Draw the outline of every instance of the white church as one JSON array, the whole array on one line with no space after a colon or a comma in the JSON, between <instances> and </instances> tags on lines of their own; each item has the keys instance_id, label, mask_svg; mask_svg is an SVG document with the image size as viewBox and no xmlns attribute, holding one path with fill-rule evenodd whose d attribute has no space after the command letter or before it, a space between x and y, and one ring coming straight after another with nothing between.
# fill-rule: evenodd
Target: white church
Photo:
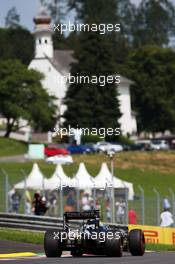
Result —
<instances>
[{"instance_id":1,"label":"white church","mask_svg":"<svg viewBox=\"0 0 175 264\"><path fill-rule=\"evenodd\" d=\"M54 50L52 38L51 18L45 9L41 8L37 15L36 15L34 19L35 27L35 56L28 67L34 69L44 74L45 78L41 81L44 88L48 91L48 93L57 97L57 100L59 115L63 114L66 108L63 102L68 86L63 80L66 77L68 77L71 69L71 63L74 62L73 54L73 50ZM133 82L128 79L121 76L121 81L118 87L118 97L120 104L120 110L122 115L119 121L121 126L121 130L123 135L129 134L133 134L137 132L137 126L136 117L134 113L131 108L131 103L130 86Z\"/></svg>"}]
</instances>

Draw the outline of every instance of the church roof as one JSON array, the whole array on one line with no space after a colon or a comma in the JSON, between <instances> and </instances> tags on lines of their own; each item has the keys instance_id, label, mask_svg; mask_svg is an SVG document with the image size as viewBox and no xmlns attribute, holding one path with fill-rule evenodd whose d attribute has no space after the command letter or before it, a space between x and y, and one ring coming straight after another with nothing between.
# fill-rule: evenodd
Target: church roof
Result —
<instances>
[{"instance_id":1,"label":"church roof","mask_svg":"<svg viewBox=\"0 0 175 264\"><path fill-rule=\"evenodd\" d=\"M74 54L73 50L54 50L54 57L51 59L49 59L50 61L53 65L58 71L63 73L65 72L69 73L71 69L71 64L76 61L73 57L73 52Z\"/></svg>"},{"instance_id":2,"label":"church roof","mask_svg":"<svg viewBox=\"0 0 175 264\"><path fill-rule=\"evenodd\" d=\"M41 6L38 13L37 14L34 18L35 25L36 24L42 24L47 23L45 24L50 24L51 20L51 18L47 11L47 9L45 7Z\"/></svg>"},{"instance_id":3,"label":"church roof","mask_svg":"<svg viewBox=\"0 0 175 264\"><path fill-rule=\"evenodd\" d=\"M72 50L54 50L54 54L53 58L49 58L49 57L45 55L46 57L55 68L56 70L64 75L66 72L67 74L72 71L71 70L72 63L74 63L78 61L73 57L74 51ZM120 75L120 83L130 85L135 83L131 80L125 77ZM38 59L40 59L39 57Z\"/></svg>"},{"instance_id":4,"label":"church roof","mask_svg":"<svg viewBox=\"0 0 175 264\"><path fill-rule=\"evenodd\" d=\"M123 76L120 76L120 82L123 83L129 84L130 85L135 83L131 80Z\"/></svg>"},{"instance_id":5,"label":"church roof","mask_svg":"<svg viewBox=\"0 0 175 264\"><path fill-rule=\"evenodd\" d=\"M73 50L54 50L54 57L55 58L51 59L48 58L52 64L58 71L62 73L67 72L68 74L71 70L71 64L75 62L76 62L76 60L73 56L74 52ZM120 76L121 83L125 83L130 85L134 83L134 82L127 78L123 76Z\"/></svg>"}]
</instances>

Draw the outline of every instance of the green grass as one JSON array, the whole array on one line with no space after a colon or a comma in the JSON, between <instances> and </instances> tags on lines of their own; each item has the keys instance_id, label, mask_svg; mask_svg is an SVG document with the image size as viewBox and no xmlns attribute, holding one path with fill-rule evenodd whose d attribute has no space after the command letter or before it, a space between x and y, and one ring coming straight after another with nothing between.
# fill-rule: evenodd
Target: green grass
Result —
<instances>
[{"instance_id":1,"label":"green grass","mask_svg":"<svg viewBox=\"0 0 175 264\"><path fill-rule=\"evenodd\" d=\"M27 152L27 144L16 140L2 137L0 137L0 157L7 156L11 156L16 155L23 154Z\"/></svg>"},{"instance_id":2,"label":"green grass","mask_svg":"<svg viewBox=\"0 0 175 264\"><path fill-rule=\"evenodd\" d=\"M135 192L139 193L138 185L140 185L144 188L145 192L145 196L154 197L153 188L155 188L159 191L162 196L168 195L168 188L175 190L175 172L168 172L160 171L158 166L156 170L151 169L143 170L140 168L117 168L117 164L115 164L115 175L123 180L129 181L133 183ZM9 177L9 182L11 186L24 178L21 172L21 168L28 174L31 170L33 165L33 161L28 161L24 163L16 162L0 162L0 168L2 168L8 173ZM87 157L84 154L83 159L89 172L94 176L99 172L101 162L100 164L97 160L96 164L86 161L86 159L98 160L96 156ZM76 172L78 168L79 163L83 157L76 156L75 158L74 156L75 162L73 165L63 166L65 171L68 175L72 177ZM46 177L50 177L53 173L55 169L55 165L46 164L44 161L39 161L38 164L41 170ZM2 183L3 175L0 176L1 183Z\"/></svg>"},{"instance_id":3,"label":"green grass","mask_svg":"<svg viewBox=\"0 0 175 264\"><path fill-rule=\"evenodd\" d=\"M44 234L45 233L40 232L26 231L22 231L14 229L9 229L1 228L0 231L0 239L3 240L7 240L19 242L35 244L43 244Z\"/></svg>"},{"instance_id":4,"label":"green grass","mask_svg":"<svg viewBox=\"0 0 175 264\"><path fill-rule=\"evenodd\" d=\"M146 250L154 251L158 252L167 251L175 251L175 245L170 245L156 244L147 244L146 246Z\"/></svg>"}]
</instances>

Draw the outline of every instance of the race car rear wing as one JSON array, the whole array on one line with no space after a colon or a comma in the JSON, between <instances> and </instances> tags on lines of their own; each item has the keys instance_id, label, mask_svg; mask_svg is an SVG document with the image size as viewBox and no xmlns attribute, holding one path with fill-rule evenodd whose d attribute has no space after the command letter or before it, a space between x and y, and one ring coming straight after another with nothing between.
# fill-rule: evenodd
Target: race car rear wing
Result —
<instances>
[{"instance_id":1,"label":"race car rear wing","mask_svg":"<svg viewBox=\"0 0 175 264\"><path fill-rule=\"evenodd\" d=\"M100 217L99 210L89 210L91 211L75 212L65 212L64 214L64 218L65 216L66 220L79 220L92 219L96 219Z\"/></svg>"},{"instance_id":2,"label":"race car rear wing","mask_svg":"<svg viewBox=\"0 0 175 264\"><path fill-rule=\"evenodd\" d=\"M63 223L64 229L67 229L68 228L68 224L69 220L81 220L96 219L94 220L99 221L100 215L99 210L89 210L91 211L77 212L65 212L63 216Z\"/></svg>"}]
</instances>

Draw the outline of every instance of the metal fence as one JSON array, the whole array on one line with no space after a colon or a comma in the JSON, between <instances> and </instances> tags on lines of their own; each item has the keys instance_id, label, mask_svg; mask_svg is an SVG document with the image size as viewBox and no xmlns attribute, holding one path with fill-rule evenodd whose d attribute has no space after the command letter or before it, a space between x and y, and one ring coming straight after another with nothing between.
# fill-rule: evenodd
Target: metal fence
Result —
<instances>
[{"instance_id":1,"label":"metal fence","mask_svg":"<svg viewBox=\"0 0 175 264\"><path fill-rule=\"evenodd\" d=\"M107 222L119 223L124 224L128 224L129 220L128 218L128 214L131 209L135 211L137 220L137 224L160 226L160 215L164 208L163 202L165 198L161 195L157 189L153 188L151 191L152 195L146 197L143 186L138 186L138 187L133 200L128 200L128 196L127 189L122 190L117 189L107 188L104 190L92 190L92 192L89 196L91 209L92 208L100 209L102 221ZM82 200L86 192L80 190L67 188L65 188L58 190L54 191L55 202L51 203L50 197L53 193L48 192L44 190L41 190L42 196L46 197L46 201L49 208L46 215L51 216L55 216L62 217L64 211L71 210L82 210ZM8 173L4 170L0 170L0 212L14 212L11 199L11 191L13 187L14 182L12 177L8 177ZM19 190L20 198L20 203L18 213L26 213L26 202L32 203L32 201L35 191L26 189L24 190ZM170 204L170 210L172 213L175 221L175 199L174 190L168 188L166 198ZM123 215L118 215L119 206L123 205ZM72 206L68 205L67 202L71 192ZM28 199L26 193L26 190L31 199L31 201L27 201ZM23 177L25 177L25 173L23 171Z\"/></svg>"}]
</instances>

